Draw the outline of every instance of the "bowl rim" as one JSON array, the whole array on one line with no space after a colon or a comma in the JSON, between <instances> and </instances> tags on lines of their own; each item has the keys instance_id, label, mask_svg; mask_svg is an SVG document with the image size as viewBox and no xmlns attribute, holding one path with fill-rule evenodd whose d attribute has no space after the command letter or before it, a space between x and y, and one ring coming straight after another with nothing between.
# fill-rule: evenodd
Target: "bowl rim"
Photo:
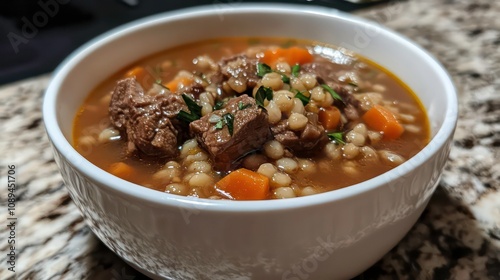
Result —
<instances>
[{"instance_id":1,"label":"bowl rim","mask_svg":"<svg viewBox=\"0 0 500 280\"><path fill-rule=\"evenodd\" d=\"M408 38L374 22L335 9L317 6L310 6L295 4L269 4L241 3L234 7L214 7L214 5L206 5L160 13L133 21L117 27L98 36L83 45L73 52L57 67L47 88L43 101L43 118L46 131L53 146L75 169L109 191L154 204L182 208L196 208L204 211L243 212L278 211L293 208L295 209L321 205L357 196L384 186L398 178L406 175L415 168L424 164L444 146L453 133L456 125L458 114L458 104L456 90L449 75L441 64L428 52ZM155 25L182 18L209 16L215 13L278 13L303 13L334 18L360 25L376 25L381 32L423 57L430 66L435 69L446 90L445 95L448 105L443 123L429 143L413 157L399 166L375 177L351 186L314 195L290 199L274 200L269 204L269 200L249 201L215 200L181 196L160 192L123 180L101 169L89 161L77 152L63 134L57 120L57 109L56 102L61 85L70 71L74 67L84 58L102 45L137 29L147 28Z\"/></svg>"}]
</instances>

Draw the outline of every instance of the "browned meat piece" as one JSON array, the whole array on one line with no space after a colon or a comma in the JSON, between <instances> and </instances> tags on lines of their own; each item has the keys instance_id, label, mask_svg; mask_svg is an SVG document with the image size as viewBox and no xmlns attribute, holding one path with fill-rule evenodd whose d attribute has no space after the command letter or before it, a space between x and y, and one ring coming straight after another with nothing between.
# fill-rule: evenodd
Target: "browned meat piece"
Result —
<instances>
[{"instance_id":1,"label":"browned meat piece","mask_svg":"<svg viewBox=\"0 0 500 280\"><path fill-rule=\"evenodd\" d=\"M127 140L135 145L127 145L129 150L128 152L132 152L134 147L149 156L167 157L169 158L177 156L178 152L178 132L168 118L162 116L154 113L154 110L148 112L148 113L135 115L135 118L130 119L127 129Z\"/></svg>"},{"instance_id":2,"label":"browned meat piece","mask_svg":"<svg viewBox=\"0 0 500 280\"><path fill-rule=\"evenodd\" d=\"M201 118L201 119L191 122L190 127L191 132L196 138L199 144L207 150L211 156L217 170L223 171L227 171L236 166L240 160L247 154L259 149L267 141L272 138L266 112L257 106L254 99L246 95L243 95L239 97L230 99L225 107ZM234 118L233 125L233 135L230 134L228 125L224 124L221 128L217 128L215 122L219 117L223 118L227 114L231 114ZM218 117L211 116L216 114Z\"/></svg>"},{"instance_id":3,"label":"browned meat piece","mask_svg":"<svg viewBox=\"0 0 500 280\"><path fill-rule=\"evenodd\" d=\"M323 146L328 142L328 137L326 134L322 125L318 123L318 115L314 113L306 113L309 121L303 131L293 131L288 128L287 120L282 120L272 127L271 128L275 139L288 149L292 150L295 155L302 156L310 156L322 150Z\"/></svg>"},{"instance_id":4,"label":"browned meat piece","mask_svg":"<svg viewBox=\"0 0 500 280\"><path fill-rule=\"evenodd\" d=\"M335 65L329 62L312 62L314 63L304 64L301 68L302 73L311 73L316 75L316 78L319 84L327 84L336 92L342 97L343 103L338 102L339 107L349 120L354 120L359 118L359 111L361 110L359 101L354 97L352 92L346 87L342 86L338 80L335 74L338 70Z\"/></svg>"},{"instance_id":5,"label":"browned meat piece","mask_svg":"<svg viewBox=\"0 0 500 280\"><path fill-rule=\"evenodd\" d=\"M226 80L232 77L238 80L241 80L247 84L247 88L251 88L255 87L260 79L257 75L257 67L258 60L255 58L250 58L245 55L239 55L228 58L222 59L219 63L221 72L225 79Z\"/></svg>"},{"instance_id":6,"label":"browned meat piece","mask_svg":"<svg viewBox=\"0 0 500 280\"><path fill-rule=\"evenodd\" d=\"M109 112L111 123L118 129L122 131L126 130L126 125L132 108L139 108L148 106L151 102L149 97L145 95L144 91L140 84L134 78L128 78L119 81L113 91L109 108Z\"/></svg>"},{"instance_id":7,"label":"browned meat piece","mask_svg":"<svg viewBox=\"0 0 500 280\"><path fill-rule=\"evenodd\" d=\"M181 97L170 93L166 94L160 94L155 96L145 95L144 90L136 80L132 78L128 78L119 81L116 86L113 92L109 108L110 117L112 124L125 134L129 143L127 146L128 154L137 149L148 156L167 157L175 157L178 152L178 143L181 133L178 131L181 125L175 118L178 112L186 107Z\"/></svg>"},{"instance_id":8,"label":"browned meat piece","mask_svg":"<svg viewBox=\"0 0 500 280\"><path fill-rule=\"evenodd\" d=\"M301 65L301 73L311 73L316 75L318 83L323 84L329 82L338 82L336 74L340 69L330 62L324 61L317 61L319 62L314 62Z\"/></svg>"}]
</instances>

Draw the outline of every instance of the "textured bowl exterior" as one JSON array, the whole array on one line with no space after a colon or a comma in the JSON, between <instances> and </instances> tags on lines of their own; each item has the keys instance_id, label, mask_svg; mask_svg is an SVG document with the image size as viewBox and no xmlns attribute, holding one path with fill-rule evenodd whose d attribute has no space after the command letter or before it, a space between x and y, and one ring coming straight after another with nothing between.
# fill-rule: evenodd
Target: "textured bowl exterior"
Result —
<instances>
[{"instance_id":1,"label":"textured bowl exterior","mask_svg":"<svg viewBox=\"0 0 500 280\"><path fill-rule=\"evenodd\" d=\"M401 240L421 214L436 187L441 172L446 162L456 121L456 94L447 74L433 58L409 41L374 24L332 10L299 6L263 6L241 5L233 8L208 7L156 16L127 26L102 36L78 51L61 66L48 88L44 103L44 120L59 168L72 198L92 231L115 253L148 276L167 279L347 279L362 272L378 260ZM313 196L285 200L248 202L230 201L215 201L175 196L146 189L117 178L97 168L71 148L71 126L76 110L90 90L112 73L141 57L178 44L222 35L231 36L275 36L303 38L347 46L385 66L399 75L420 97L430 116L434 138L424 150L402 165L371 180L343 189ZM256 18L276 24L273 30L259 30L247 24ZM360 44L356 34L357 30L365 30L364 35L370 39L368 44ZM330 32L309 32L316 26L331 26ZM412 69L400 65L403 56ZM169 34L168 39L159 38L158 34ZM201 23L206 28L200 31L196 29Z\"/></svg>"}]
</instances>

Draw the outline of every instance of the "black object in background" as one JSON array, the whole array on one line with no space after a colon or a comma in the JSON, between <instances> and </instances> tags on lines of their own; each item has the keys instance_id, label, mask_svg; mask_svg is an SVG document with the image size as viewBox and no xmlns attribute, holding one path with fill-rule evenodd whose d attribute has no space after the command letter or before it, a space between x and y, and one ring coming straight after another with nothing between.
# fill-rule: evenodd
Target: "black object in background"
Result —
<instances>
[{"instance_id":1,"label":"black object in background","mask_svg":"<svg viewBox=\"0 0 500 280\"><path fill-rule=\"evenodd\" d=\"M0 85L6 83L52 71L63 59L79 46L96 36L112 28L135 19L162 12L200 5L219 5L236 6L240 3L249 2L261 2L288 3L308 5L319 5L334 8L345 11L350 11L376 4L377 3L355 4L340 0L319 0L265 1L225 0L183 0L179 1L167 0L162 1L148 0L1 0L0 4Z\"/></svg>"}]
</instances>

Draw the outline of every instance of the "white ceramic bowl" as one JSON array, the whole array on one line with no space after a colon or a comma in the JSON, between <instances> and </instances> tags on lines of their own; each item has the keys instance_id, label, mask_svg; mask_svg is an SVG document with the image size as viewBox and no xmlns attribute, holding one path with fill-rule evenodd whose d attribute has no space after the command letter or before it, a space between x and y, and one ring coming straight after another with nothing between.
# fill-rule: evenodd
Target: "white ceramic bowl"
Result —
<instances>
[{"instance_id":1,"label":"white ceramic bowl","mask_svg":"<svg viewBox=\"0 0 500 280\"><path fill-rule=\"evenodd\" d=\"M59 67L48 88L43 107L45 125L55 153L55 157L72 198L92 230L110 249L137 269L150 277L172 279L344 279L355 276L372 265L397 244L420 216L435 188L446 160L457 117L457 103L455 90L449 77L441 65L426 52L409 40L376 24L331 9L307 6L239 5L215 5L161 14L131 23L100 36L77 51ZM70 144L73 119L78 108L92 89L111 74L125 66L147 55L185 43L221 36L272 36L302 38L343 46L361 54L384 66L397 75L417 93L427 110L432 125L432 140L422 151L402 165L380 176L350 187L313 196L271 201L235 201L195 199L158 192L122 180L100 169L78 154Z\"/></svg>"}]
</instances>

